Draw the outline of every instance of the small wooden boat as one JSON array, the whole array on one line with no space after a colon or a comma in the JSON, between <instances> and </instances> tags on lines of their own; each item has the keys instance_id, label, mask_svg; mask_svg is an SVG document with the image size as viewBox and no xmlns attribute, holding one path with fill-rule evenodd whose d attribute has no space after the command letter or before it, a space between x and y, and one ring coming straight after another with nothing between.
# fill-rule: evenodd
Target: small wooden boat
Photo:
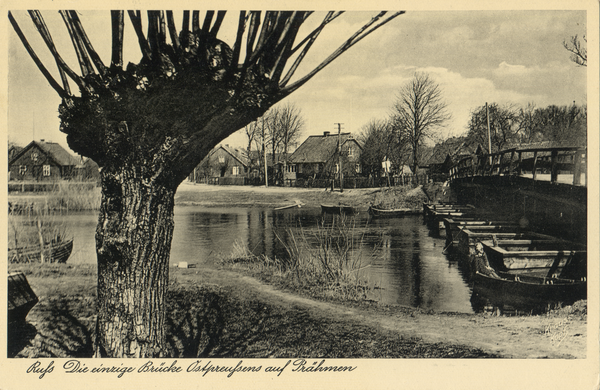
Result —
<instances>
[{"instance_id":1,"label":"small wooden boat","mask_svg":"<svg viewBox=\"0 0 600 390\"><path fill-rule=\"evenodd\" d=\"M388 218L399 217L407 215L415 215L421 212L411 209L384 209L373 207L369 207L368 211L371 216L377 218Z\"/></svg>"},{"instance_id":2,"label":"small wooden boat","mask_svg":"<svg viewBox=\"0 0 600 390\"><path fill-rule=\"evenodd\" d=\"M38 263L42 262L47 263L65 263L71 254L73 247L73 240L72 239L60 242L53 242L44 246L43 250L38 246L33 246L17 248L9 248L8 253L8 259L9 263Z\"/></svg>"},{"instance_id":3,"label":"small wooden boat","mask_svg":"<svg viewBox=\"0 0 600 390\"><path fill-rule=\"evenodd\" d=\"M526 273L537 274L545 276L560 275L568 268L577 268L580 277L584 276L587 265L587 254L585 245L554 239L556 240L512 240L482 241L483 246L491 266L501 271L521 274Z\"/></svg>"},{"instance_id":4,"label":"small wooden boat","mask_svg":"<svg viewBox=\"0 0 600 390\"><path fill-rule=\"evenodd\" d=\"M8 322L10 325L17 324L24 322L27 315L32 308L40 301L31 288L24 274L19 271L8 273Z\"/></svg>"},{"instance_id":5,"label":"small wooden boat","mask_svg":"<svg viewBox=\"0 0 600 390\"><path fill-rule=\"evenodd\" d=\"M354 208L350 206L338 205L321 205L321 209L322 213L335 214L355 214L355 211L356 212Z\"/></svg>"},{"instance_id":6,"label":"small wooden boat","mask_svg":"<svg viewBox=\"0 0 600 390\"><path fill-rule=\"evenodd\" d=\"M568 305L587 297L587 284L585 278L581 280L539 277L526 275L497 272L499 278L486 275L476 272L474 276L473 287L473 294L495 306L500 307L506 305L516 308L524 309L543 308L553 304L561 304Z\"/></svg>"},{"instance_id":7,"label":"small wooden boat","mask_svg":"<svg viewBox=\"0 0 600 390\"><path fill-rule=\"evenodd\" d=\"M452 217L443 219L446 241L446 245L451 243L454 245L458 245L458 233L461 227L492 226L493 225L510 226L516 229L518 225L508 221L488 220L484 220L479 217Z\"/></svg>"},{"instance_id":8,"label":"small wooden boat","mask_svg":"<svg viewBox=\"0 0 600 390\"><path fill-rule=\"evenodd\" d=\"M513 240L517 239L528 240L556 240L556 238L543 234L522 230L513 226L501 225L489 225L485 226L464 226L459 228L457 240L458 242L456 248L462 256L467 257L474 254L474 246L476 242L495 239L498 240Z\"/></svg>"}]
</instances>

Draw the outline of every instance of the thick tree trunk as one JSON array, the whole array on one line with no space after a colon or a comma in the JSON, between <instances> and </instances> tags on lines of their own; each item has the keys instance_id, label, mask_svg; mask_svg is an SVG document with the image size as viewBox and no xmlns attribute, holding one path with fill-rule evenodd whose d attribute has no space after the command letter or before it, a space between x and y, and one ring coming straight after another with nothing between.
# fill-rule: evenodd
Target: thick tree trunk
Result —
<instances>
[{"instance_id":1,"label":"thick tree trunk","mask_svg":"<svg viewBox=\"0 0 600 390\"><path fill-rule=\"evenodd\" d=\"M139 167L104 168L101 173L103 192L99 221L96 233L98 264L98 304L97 335L95 350L96 357L107 356L116 358L127 357L159 357L164 355L165 335L165 317L164 302L168 284L168 268L173 229L174 188L167 188L144 178Z\"/></svg>"}]
</instances>

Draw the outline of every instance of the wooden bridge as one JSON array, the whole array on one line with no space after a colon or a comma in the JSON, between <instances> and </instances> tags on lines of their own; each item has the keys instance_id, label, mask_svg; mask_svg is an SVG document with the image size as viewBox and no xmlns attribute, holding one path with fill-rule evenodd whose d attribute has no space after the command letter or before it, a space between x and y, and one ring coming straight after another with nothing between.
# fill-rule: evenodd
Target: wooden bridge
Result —
<instances>
[{"instance_id":1,"label":"wooden bridge","mask_svg":"<svg viewBox=\"0 0 600 390\"><path fill-rule=\"evenodd\" d=\"M587 242L587 148L563 147L537 148L525 147L507 149L496 153L476 155L463 158L450 170L450 185L455 202L471 204L502 216L518 220L520 224L539 232L583 243Z\"/></svg>"}]
</instances>

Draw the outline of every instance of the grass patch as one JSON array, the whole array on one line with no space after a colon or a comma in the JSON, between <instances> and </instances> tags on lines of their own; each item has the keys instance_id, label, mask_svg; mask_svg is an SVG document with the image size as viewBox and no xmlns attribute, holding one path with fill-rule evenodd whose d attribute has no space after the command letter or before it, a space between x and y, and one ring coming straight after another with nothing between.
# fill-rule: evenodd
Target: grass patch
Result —
<instances>
[{"instance_id":1,"label":"grass patch","mask_svg":"<svg viewBox=\"0 0 600 390\"><path fill-rule=\"evenodd\" d=\"M423 202L427 201L427 195L422 190L421 186L414 188L407 186L384 188L380 191L376 193L372 202L373 207L381 209L412 209L421 210Z\"/></svg>"},{"instance_id":2,"label":"grass patch","mask_svg":"<svg viewBox=\"0 0 600 390\"><path fill-rule=\"evenodd\" d=\"M313 297L341 300L360 301L367 300L373 288L366 277L364 270L370 266L372 257L377 255L378 249L365 248L363 244L363 233L358 232L355 219L342 215L334 216L331 222L318 221L315 228L295 228L287 227L273 230L279 241L285 249L287 255L271 257L254 255L249 248L237 240L230 254L221 259L223 263L235 267L241 267L268 282L293 291L301 291Z\"/></svg>"}]
</instances>

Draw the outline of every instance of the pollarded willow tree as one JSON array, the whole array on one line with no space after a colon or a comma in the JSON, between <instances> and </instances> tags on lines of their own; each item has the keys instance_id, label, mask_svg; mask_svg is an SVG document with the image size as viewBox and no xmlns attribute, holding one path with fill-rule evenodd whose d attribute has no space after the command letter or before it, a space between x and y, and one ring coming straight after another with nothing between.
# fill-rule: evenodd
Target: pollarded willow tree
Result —
<instances>
[{"instance_id":1,"label":"pollarded willow tree","mask_svg":"<svg viewBox=\"0 0 600 390\"><path fill-rule=\"evenodd\" d=\"M343 12L328 12L318 26L303 37L298 36L300 28L313 12L297 11L239 12L235 42L231 46L218 38L226 11L206 11L201 25L200 11L184 11L181 29L177 28L171 11L147 11L148 28L144 34L141 11L127 11L142 53L141 62L123 67L123 54L125 11L111 11L112 29L112 58L107 66L93 48L76 11L60 11L79 61L81 75L69 67L55 47L51 34L39 11L29 11L29 15L58 65L60 82L54 79L28 42L10 11L8 15L11 24L40 70L62 99L59 109L62 132L66 133L69 146L77 153L93 159L101 168L102 200L96 235L98 270L98 313L95 355L115 357L150 357L163 355L165 342L165 295L168 283L168 267L173 227L174 194L178 186L210 150L226 137L259 117L271 106L296 90L326 66L359 41L403 12L377 14L310 72L291 81L298 67L323 29ZM70 82L74 82L79 92L71 91Z\"/></svg>"}]
</instances>

